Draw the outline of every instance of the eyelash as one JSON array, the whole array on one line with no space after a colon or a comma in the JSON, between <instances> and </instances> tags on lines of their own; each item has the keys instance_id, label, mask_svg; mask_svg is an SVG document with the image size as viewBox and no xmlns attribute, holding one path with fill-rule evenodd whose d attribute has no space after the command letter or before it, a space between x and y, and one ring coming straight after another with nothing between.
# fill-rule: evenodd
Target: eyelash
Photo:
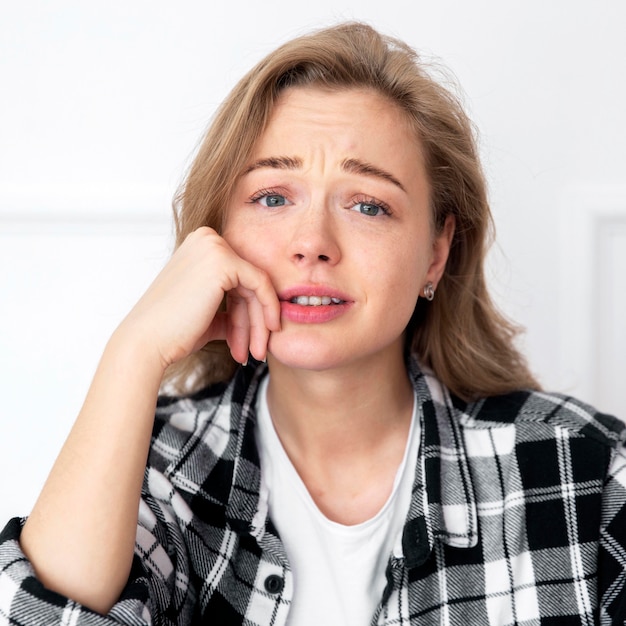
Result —
<instances>
[{"instance_id":1,"label":"eyelash","mask_svg":"<svg viewBox=\"0 0 626 626\"><path fill-rule=\"evenodd\" d=\"M268 196L281 196L286 198L286 194L283 190L272 188L265 188L257 191L249 198L248 203L251 204L255 204L260 200Z\"/></svg>"}]
</instances>

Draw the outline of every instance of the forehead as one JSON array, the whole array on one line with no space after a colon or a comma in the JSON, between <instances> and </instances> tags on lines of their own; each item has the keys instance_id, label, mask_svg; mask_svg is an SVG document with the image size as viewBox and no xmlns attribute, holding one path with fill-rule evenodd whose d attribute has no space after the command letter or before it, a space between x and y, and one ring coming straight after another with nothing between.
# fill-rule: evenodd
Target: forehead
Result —
<instances>
[{"instance_id":1,"label":"forehead","mask_svg":"<svg viewBox=\"0 0 626 626\"><path fill-rule=\"evenodd\" d=\"M374 89L352 88L333 90L316 87L296 87L287 89L281 93L272 111L268 124L253 148L250 161L278 154L307 157L306 153L322 147L336 155L337 159L356 158L371 161L381 166L393 167L403 176L413 176L415 167L423 169L423 157L420 143L407 113L397 104Z\"/></svg>"},{"instance_id":2,"label":"forehead","mask_svg":"<svg viewBox=\"0 0 626 626\"><path fill-rule=\"evenodd\" d=\"M411 130L407 114L394 102L376 90L364 88L327 89L319 87L297 87L284 90L277 99L264 133L272 132L281 124L306 124L319 127L335 127L342 128L359 127L361 123L375 122L378 127L386 131L398 131L404 134ZM409 133L413 138L413 132Z\"/></svg>"}]
</instances>

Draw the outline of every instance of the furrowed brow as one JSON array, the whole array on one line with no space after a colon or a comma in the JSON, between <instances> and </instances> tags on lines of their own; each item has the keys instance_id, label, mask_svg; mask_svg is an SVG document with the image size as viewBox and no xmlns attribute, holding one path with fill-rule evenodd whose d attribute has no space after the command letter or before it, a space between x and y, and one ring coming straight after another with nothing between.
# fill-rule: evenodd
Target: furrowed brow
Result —
<instances>
[{"instance_id":1,"label":"furrowed brow","mask_svg":"<svg viewBox=\"0 0 626 626\"><path fill-rule=\"evenodd\" d=\"M243 173L244 175L261 168L284 169L292 170L295 169L300 169L302 166L302 161L299 157L278 156L276 157L270 157L258 159L246 168Z\"/></svg>"},{"instance_id":2,"label":"furrowed brow","mask_svg":"<svg viewBox=\"0 0 626 626\"><path fill-rule=\"evenodd\" d=\"M344 171L361 175L374 177L382 179L392 183L404 191L406 191L401 182L390 173L378 167L366 162L356 159L351 158L343 160L341 166Z\"/></svg>"}]
</instances>

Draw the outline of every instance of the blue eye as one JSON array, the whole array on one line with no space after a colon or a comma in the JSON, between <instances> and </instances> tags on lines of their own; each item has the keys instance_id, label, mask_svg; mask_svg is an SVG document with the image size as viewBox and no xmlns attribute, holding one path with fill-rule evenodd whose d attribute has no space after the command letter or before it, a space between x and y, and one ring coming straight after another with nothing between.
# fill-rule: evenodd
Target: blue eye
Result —
<instances>
[{"instance_id":1,"label":"blue eye","mask_svg":"<svg viewBox=\"0 0 626 626\"><path fill-rule=\"evenodd\" d=\"M286 198L279 194L265 194L255 200L264 206L270 207L280 207L286 205Z\"/></svg>"},{"instance_id":2,"label":"blue eye","mask_svg":"<svg viewBox=\"0 0 626 626\"><path fill-rule=\"evenodd\" d=\"M384 207L374 203L368 202L357 202L351 209L364 215L373 217L382 214L386 214L387 212Z\"/></svg>"},{"instance_id":3,"label":"blue eye","mask_svg":"<svg viewBox=\"0 0 626 626\"><path fill-rule=\"evenodd\" d=\"M381 207L374 204L368 203L359 203L360 208L360 212L365 215L374 216L378 215L382 211Z\"/></svg>"}]
</instances>

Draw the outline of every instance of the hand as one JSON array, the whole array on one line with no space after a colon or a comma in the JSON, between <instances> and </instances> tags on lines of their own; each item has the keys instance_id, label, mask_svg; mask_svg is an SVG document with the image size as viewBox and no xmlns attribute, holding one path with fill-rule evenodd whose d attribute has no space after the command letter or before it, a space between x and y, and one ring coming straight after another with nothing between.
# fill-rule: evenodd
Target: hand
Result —
<instances>
[{"instance_id":1,"label":"hand","mask_svg":"<svg viewBox=\"0 0 626 626\"><path fill-rule=\"evenodd\" d=\"M160 359L163 369L199 349L211 340L226 339L234 360L246 363L249 351L257 360L265 359L270 331L280 330L280 304L272 283L266 273L238 256L224 239L209 227L202 227L188 236L118 329L129 339L142 342L142 348ZM226 311L219 311L226 294Z\"/></svg>"}]
</instances>

